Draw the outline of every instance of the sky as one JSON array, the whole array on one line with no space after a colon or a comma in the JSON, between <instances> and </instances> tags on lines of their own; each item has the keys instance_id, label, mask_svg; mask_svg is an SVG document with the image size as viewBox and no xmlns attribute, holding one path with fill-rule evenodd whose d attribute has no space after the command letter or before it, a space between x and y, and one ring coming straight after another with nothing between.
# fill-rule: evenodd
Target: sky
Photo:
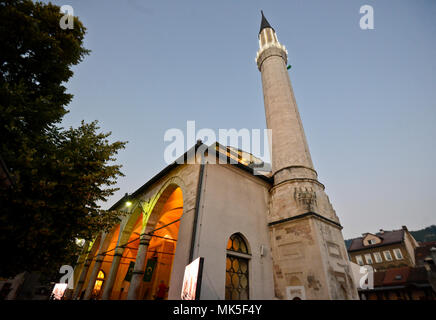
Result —
<instances>
[{"instance_id":1,"label":"sky","mask_svg":"<svg viewBox=\"0 0 436 320\"><path fill-rule=\"evenodd\" d=\"M365 232L398 229L405 225L411 230L416 230L436 223L435 199L436 163L436 1L428 0L415 1L359 0L192 1L142 0L93 1L78 0L74 1L51 1L58 5L70 5L87 29L84 46L93 52L74 68L74 75L66 85L74 97L62 125L77 127L82 119L88 122L98 119L102 132L112 132L111 140L129 141L126 148L117 155L117 162L123 165L124 177L119 178L117 185L120 189L101 206L107 209L125 194L133 192L166 166L163 153L169 143L164 141L165 130L176 128L186 131L186 121L194 120L198 129L265 129L266 125L260 74L255 63L262 9L288 51L288 62L292 67L289 72L314 165L341 222L345 238L357 237ZM360 6L371 5L374 10L374 30L361 30L360 25Z\"/></svg>"}]
</instances>

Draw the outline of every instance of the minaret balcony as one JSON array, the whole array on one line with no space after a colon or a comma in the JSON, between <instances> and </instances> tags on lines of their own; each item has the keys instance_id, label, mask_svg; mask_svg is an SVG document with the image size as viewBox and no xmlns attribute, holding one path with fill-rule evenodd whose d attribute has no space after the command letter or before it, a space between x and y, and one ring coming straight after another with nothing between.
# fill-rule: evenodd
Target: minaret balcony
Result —
<instances>
[{"instance_id":1,"label":"minaret balcony","mask_svg":"<svg viewBox=\"0 0 436 320\"><path fill-rule=\"evenodd\" d=\"M262 47L261 47L257 53L255 60L258 66L260 72L261 70L261 66L263 62L267 57L272 56L280 56L284 59L285 65L287 62L287 57L288 53L285 46L277 42L278 43L269 43Z\"/></svg>"}]
</instances>

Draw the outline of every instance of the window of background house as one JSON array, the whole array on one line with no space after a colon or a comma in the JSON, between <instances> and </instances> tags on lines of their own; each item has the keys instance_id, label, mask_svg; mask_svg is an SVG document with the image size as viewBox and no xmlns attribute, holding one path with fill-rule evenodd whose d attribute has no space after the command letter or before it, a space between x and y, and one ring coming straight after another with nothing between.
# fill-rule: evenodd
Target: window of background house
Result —
<instances>
[{"instance_id":1,"label":"window of background house","mask_svg":"<svg viewBox=\"0 0 436 320\"><path fill-rule=\"evenodd\" d=\"M387 250L383 252L384 256L387 261L392 261L393 259L391 254L389 250Z\"/></svg>"},{"instance_id":2,"label":"window of background house","mask_svg":"<svg viewBox=\"0 0 436 320\"><path fill-rule=\"evenodd\" d=\"M366 263L369 264L373 264L373 260L372 259L371 254L367 254L363 255L365 256Z\"/></svg>"},{"instance_id":3,"label":"window of background house","mask_svg":"<svg viewBox=\"0 0 436 320\"><path fill-rule=\"evenodd\" d=\"M393 251L396 259L399 260L403 259L403 257L400 249L396 248L398 249L394 249Z\"/></svg>"},{"instance_id":4,"label":"window of background house","mask_svg":"<svg viewBox=\"0 0 436 320\"><path fill-rule=\"evenodd\" d=\"M375 252L373 253L375 260L376 263L381 263L382 261L382 257L380 253L379 252Z\"/></svg>"}]
</instances>

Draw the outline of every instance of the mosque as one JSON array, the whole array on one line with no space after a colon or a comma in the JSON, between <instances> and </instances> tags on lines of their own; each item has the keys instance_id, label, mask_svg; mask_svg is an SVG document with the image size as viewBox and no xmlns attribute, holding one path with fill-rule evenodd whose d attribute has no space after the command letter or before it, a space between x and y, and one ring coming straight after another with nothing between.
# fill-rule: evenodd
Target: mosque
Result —
<instances>
[{"instance_id":1,"label":"mosque","mask_svg":"<svg viewBox=\"0 0 436 320\"><path fill-rule=\"evenodd\" d=\"M278 40L275 30L268 22L263 14L259 34L259 48L256 58L257 66L261 74L267 127L272 130L271 149L271 172L261 174L254 172L259 159L240 150L216 144L207 146L200 141L182 156L183 161L175 161L134 192L115 203L111 209L126 212L121 222L109 232L102 232L92 241L86 242L74 271L74 288L70 292L72 299L131 300L155 299L161 285L166 287L164 299L181 299L183 280L186 266L200 256L203 262L199 299L225 300L318 299L358 299L342 234L340 221L327 196L314 168L287 69L287 50ZM218 164L211 157L233 161Z\"/></svg>"}]
</instances>

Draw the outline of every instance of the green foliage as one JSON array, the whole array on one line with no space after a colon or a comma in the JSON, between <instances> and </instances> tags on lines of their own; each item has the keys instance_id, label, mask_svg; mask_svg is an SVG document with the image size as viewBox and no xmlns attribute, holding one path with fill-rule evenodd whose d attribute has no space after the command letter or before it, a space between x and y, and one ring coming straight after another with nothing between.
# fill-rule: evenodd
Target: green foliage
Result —
<instances>
[{"instance_id":1,"label":"green foliage","mask_svg":"<svg viewBox=\"0 0 436 320\"><path fill-rule=\"evenodd\" d=\"M432 226L419 230L410 232L417 241L422 242L427 242L436 241L436 225L432 225Z\"/></svg>"},{"instance_id":2,"label":"green foliage","mask_svg":"<svg viewBox=\"0 0 436 320\"><path fill-rule=\"evenodd\" d=\"M83 47L85 29L76 16L73 29L62 30L58 24L62 16L59 7L51 4L35 3L29 0L13 1L0 1L0 153L16 182L12 188L0 184L0 248L4 258L0 266L0 276L12 276L24 271L58 272L60 265L73 261L78 248L75 242L77 238L92 239L97 232L108 229L119 220L118 213L101 210L98 204L105 200L117 190L113 186L116 182L116 178L123 175L120 170L121 166L114 163L116 153L125 147L125 142L109 142L110 133L99 133L99 128L96 121L88 124L83 122L78 128L63 129L57 126L67 112L66 107L73 97L67 93L64 84L73 74L71 67L79 63L90 52Z\"/></svg>"}]
</instances>

